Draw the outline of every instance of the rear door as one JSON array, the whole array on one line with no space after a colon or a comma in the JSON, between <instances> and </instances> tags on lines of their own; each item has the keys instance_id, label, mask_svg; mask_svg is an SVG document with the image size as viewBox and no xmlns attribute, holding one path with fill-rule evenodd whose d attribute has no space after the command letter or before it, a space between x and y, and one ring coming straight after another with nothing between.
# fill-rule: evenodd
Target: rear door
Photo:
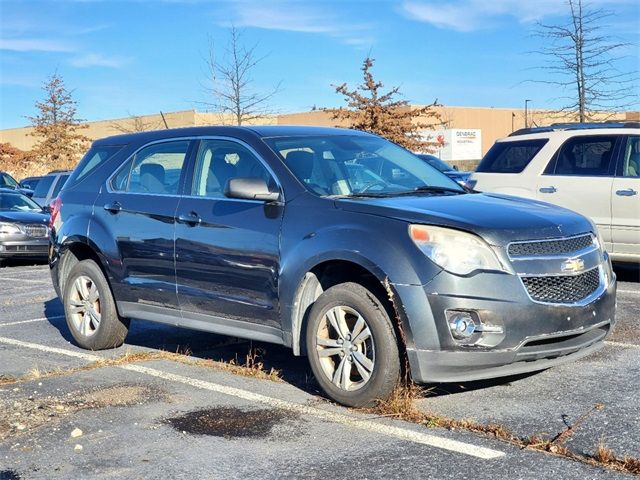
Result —
<instances>
[{"instance_id":1,"label":"rear door","mask_svg":"<svg viewBox=\"0 0 640 480\"><path fill-rule=\"evenodd\" d=\"M96 202L94 215L107 231L108 238L115 239L117 250L113 255L111 270L118 277L112 288L124 315L149 319L149 315L167 313L165 309L177 309L174 260L174 219L187 158L191 144L190 140L172 140L148 145L140 150L118 170Z\"/></svg>"},{"instance_id":2,"label":"rear door","mask_svg":"<svg viewBox=\"0 0 640 480\"><path fill-rule=\"evenodd\" d=\"M547 166L543 174L538 179L536 196L540 200L559 205L587 216L595 222L608 250L612 248L611 225L611 191L615 169L616 143L620 137L612 135L588 135L569 138L560 147Z\"/></svg>"},{"instance_id":3,"label":"rear door","mask_svg":"<svg viewBox=\"0 0 640 480\"><path fill-rule=\"evenodd\" d=\"M202 139L198 148L191 182L191 191L181 199L177 212L176 237L176 270L179 302L185 326L195 326L202 321L205 329L216 329L215 325L224 326L227 333L235 326L251 331L242 335L276 342L281 335L278 304L279 238L283 209L281 205L266 204L262 201L225 198L224 187L229 179L239 177L259 177L264 179L275 192L278 188L275 179L255 152L244 145L228 139ZM237 324L237 320L250 324Z\"/></svg>"},{"instance_id":4,"label":"rear door","mask_svg":"<svg viewBox=\"0 0 640 480\"><path fill-rule=\"evenodd\" d=\"M640 136L627 136L624 141L621 150L621 156L616 176L613 181L612 192L612 221L611 225L613 241L613 247L612 251L614 254L640 256Z\"/></svg>"}]
</instances>

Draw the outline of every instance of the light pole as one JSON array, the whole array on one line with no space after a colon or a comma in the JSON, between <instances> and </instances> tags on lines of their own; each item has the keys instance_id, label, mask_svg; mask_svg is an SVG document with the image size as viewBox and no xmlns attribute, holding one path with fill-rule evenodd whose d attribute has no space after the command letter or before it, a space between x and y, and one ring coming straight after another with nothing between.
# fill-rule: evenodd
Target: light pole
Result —
<instances>
[{"instance_id":1,"label":"light pole","mask_svg":"<svg viewBox=\"0 0 640 480\"><path fill-rule=\"evenodd\" d=\"M524 110L525 124L525 128L528 128L528 103L532 101L531 99L525 99Z\"/></svg>"}]
</instances>

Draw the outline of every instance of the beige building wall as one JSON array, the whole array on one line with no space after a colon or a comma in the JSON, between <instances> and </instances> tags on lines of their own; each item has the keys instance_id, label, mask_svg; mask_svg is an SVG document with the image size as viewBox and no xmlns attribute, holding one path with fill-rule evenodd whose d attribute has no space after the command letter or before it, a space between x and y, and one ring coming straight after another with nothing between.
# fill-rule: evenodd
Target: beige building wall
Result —
<instances>
[{"instance_id":1,"label":"beige building wall","mask_svg":"<svg viewBox=\"0 0 640 480\"><path fill-rule=\"evenodd\" d=\"M440 115L439 122L431 118L424 121L434 122L434 128L476 128L482 130L482 151L483 155L492 146L496 139L504 137L525 125L523 109L456 107L443 106L438 108ZM161 114L155 114L92 122L88 123L84 134L92 140L128 132L161 129L165 128L165 120L168 128L174 128L211 125L233 125L233 118L227 115L189 110L175 112L164 113L164 121ZM256 119L252 124L335 126L347 126L331 119L331 115L325 111L314 111L279 115ZM0 143L9 143L22 150L30 150L36 142L37 138L31 135L32 127L0 130ZM562 118L549 112L534 110L528 112L529 125L546 125L557 122L576 121L569 116ZM620 114L603 114L601 119L636 121L640 120L640 112L629 112Z\"/></svg>"}]
</instances>

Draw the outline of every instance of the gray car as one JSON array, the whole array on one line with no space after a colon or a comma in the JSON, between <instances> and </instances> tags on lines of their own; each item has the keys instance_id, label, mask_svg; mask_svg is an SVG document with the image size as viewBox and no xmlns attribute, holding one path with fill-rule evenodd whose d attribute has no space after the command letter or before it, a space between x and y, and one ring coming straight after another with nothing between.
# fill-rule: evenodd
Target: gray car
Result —
<instances>
[{"instance_id":1,"label":"gray car","mask_svg":"<svg viewBox=\"0 0 640 480\"><path fill-rule=\"evenodd\" d=\"M14 190L0 188L0 265L8 258L46 259L48 252L48 229L49 215L36 203L24 195Z\"/></svg>"},{"instance_id":2,"label":"gray car","mask_svg":"<svg viewBox=\"0 0 640 480\"><path fill-rule=\"evenodd\" d=\"M48 206L52 200L56 198L72 172L66 171L54 171L40 178L33 193L32 199L42 206Z\"/></svg>"}]
</instances>

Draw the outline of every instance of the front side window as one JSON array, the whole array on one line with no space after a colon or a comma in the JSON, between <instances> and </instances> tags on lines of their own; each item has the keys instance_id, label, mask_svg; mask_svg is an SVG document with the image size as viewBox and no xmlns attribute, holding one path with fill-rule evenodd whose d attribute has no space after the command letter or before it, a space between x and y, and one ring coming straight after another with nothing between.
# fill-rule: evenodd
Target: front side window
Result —
<instances>
[{"instance_id":1,"label":"front side window","mask_svg":"<svg viewBox=\"0 0 640 480\"><path fill-rule=\"evenodd\" d=\"M640 177L640 136L629 136L627 139L623 155L622 176L627 177Z\"/></svg>"},{"instance_id":2,"label":"front side window","mask_svg":"<svg viewBox=\"0 0 640 480\"><path fill-rule=\"evenodd\" d=\"M317 136L301 136L265 138L264 140L281 159L296 178L311 191L321 196L387 196L412 193L422 189L446 190L455 193L465 193L459 185L419 158L402 148L379 137L355 135L319 135Z\"/></svg>"},{"instance_id":3,"label":"front side window","mask_svg":"<svg viewBox=\"0 0 640 480\"><path fill-rule=\"evenodd\" d=\"M223 140L202 140L197 155L191 195L215 198L223 198L226 184L232 178L243 177L260 178L264 180L272 191L277 191L277 186L271 175L260 161L245 147L235 142Z\"/></svg>"},{"instance_id":4,"label":"front side window","mask_svg":"<svg viewBox=\"0 0 640 480\"><path fill-rule=\"evenodd\" d=\"M142 149L117 173L112 182L112 186L115 190L136 193L140 193L174 195L178 193L181 174L184 167L190 141L174 141L151 145Z\"/></svg>"},{"instance_id":5,"label":"front side window","mask_svg":"<svg viewBox=\"0 0 640 480\"><path fill-rule=\"evenodd\" d=\"M610 168L612 160L615 143L615 137L611 136L579 136L567 140L561 147L545 172L546 174L559 175L592 176L607 176L611 175Z\"/></svg>"},{"instance_id":6,"label":"front side window","mask_svg":"<svg viewBox=\"0 0 640 480\"><path fill-rule=\"evenodd\" d=\"M496 142L482 159L476 170L477 172L498 173L521 173L545 144L547 143L548 139L537 139L531 140Z\"/></svg>"}]
</instances>

